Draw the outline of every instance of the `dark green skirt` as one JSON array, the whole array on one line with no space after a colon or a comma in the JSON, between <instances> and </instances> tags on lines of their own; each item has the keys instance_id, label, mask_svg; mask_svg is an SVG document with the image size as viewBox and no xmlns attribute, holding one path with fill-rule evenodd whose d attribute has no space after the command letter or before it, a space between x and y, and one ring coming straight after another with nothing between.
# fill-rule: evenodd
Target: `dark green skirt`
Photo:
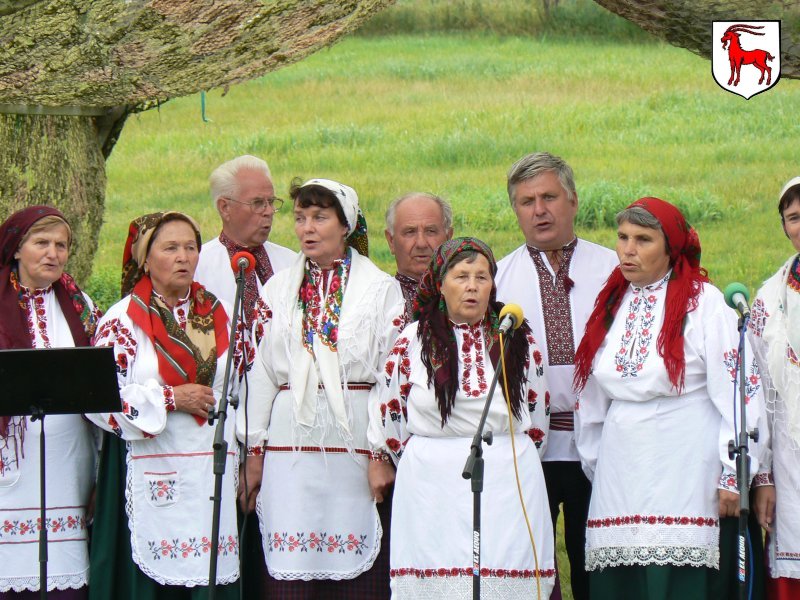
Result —
<instances>
[{"instance_id":1,"label":"dark green skirt","mask_svg":"<svg viewBox=\"0 0 800 600\"><path fill-rule=\"evenodd\" d=\"M611 567L590 573L590 597L594 600L705 600L710 598L708 590L711 581L714 576L711 569L706 567L645 565Z\"/></svg>"},{"instance_id":2,"label":"dark green skirt","mask_svg":"<svg viewBox=\"0 0 800 600\"><path fill-rule=\"evenodd\" d=\"M208 587L163 586L146 576L132 560L130 543L131 534L125 509L126 443L114 435L106 433L101 454L96 492L96 506L90 552L90 600L205 600L208 595ZM232 584L217 587L216 597L220 600L236 600L239 596L239 581Z\"/></svg>"},{"instance_id":3,"label":"dark green skirt","mask_svg":"<svg viewBox=\"0 0 800 600\"><path fill-rule=\"evenodd\" d=\"M720 519L720 570L703 567L659 565L614 567L592 572L590 576L590 597L594 600L734 600L739 599L738 566L738 518ZM763 546L760 527L751 512L749 526L753 556L748 567L748 582L753 579L752 600L764 600L764 575Z\"/></svg>"}]
</instances>

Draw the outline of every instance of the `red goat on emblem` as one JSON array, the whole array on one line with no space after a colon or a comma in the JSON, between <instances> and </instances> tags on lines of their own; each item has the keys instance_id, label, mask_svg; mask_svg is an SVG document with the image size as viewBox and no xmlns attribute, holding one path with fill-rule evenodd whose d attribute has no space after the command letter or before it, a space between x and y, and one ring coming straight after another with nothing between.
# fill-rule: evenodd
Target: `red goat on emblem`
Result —
<instances>
[{"instance_id":1,"label":"red goat on emblem","mask_svg":"<svg viewBox=\"0 0 800 600\"><path fill-rule=\"evenodd\" d=\"M770 85L772 68L767 65L767 61L771 61L775 58L768 52L762 49L744 50L740 43L740 33L746 33L761 36L766 34L755 31L764 27L744 24L737 24L729 27L721 38L722 48L728 50L731 73L728 85L739 85L741 66L751 64L760 70L761 74L758 84L762 84L766 75L766 85Z\"/></svg>"}]
</instances>

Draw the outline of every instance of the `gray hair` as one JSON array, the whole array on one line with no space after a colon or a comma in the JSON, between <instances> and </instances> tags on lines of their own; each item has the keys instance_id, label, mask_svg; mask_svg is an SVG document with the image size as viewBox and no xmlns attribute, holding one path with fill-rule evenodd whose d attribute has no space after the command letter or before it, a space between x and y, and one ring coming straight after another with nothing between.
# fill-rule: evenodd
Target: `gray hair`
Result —
<instances>
[{"instance_id":1,"label":"gray hair","mask_svg":"<svg viewBox=\"0 0 800 600\"><path fill-rule=\"evenodd\" d=\"M393 200L387 209L385 216L385 224L388 231L393 232L397 207L406 200L419 197L431 200L437 203L442 213L443 226L446 231L451 229L453 224L453 215L452 208L448 202L439 196L425 192L410 192Z\"/></svg>"},{"instance_id":2,"label":"gray hair","mask_svg":"<svg viewBox=\"0 0 800 600\"><path fill-rule=\"evenodd\" d=\"M640 206L633 206L625 209L616 214L616 218L617 226L625 222L635 225L651 229L662 230L661 224L655 216L644 208Z\"/></svg>"},{"instance_id":3,"label":"gray hair","mask_svg":"<svg viewBox=\"0 0 800 600\"><path fill-rule=\"evenodd\" d=\"M271 181L271 174L267 163L263 160L251 155L242 155L226 162L216 168L211 174L209 178L209 185L211 197L215 207L218 199L222 197L231 198L235 198L238 194L238 186L237 175L242 170L249 170L261 172Z\"/></svg>"},{"instance_id":4,"label":"gray hair","mask_svg":"<svg viewBox=\"0 0 800 600\"><path fill-rule=\"evenodd\" d=\"M509 199L513 207L515 200L515 194L516 186L520 183L534 178L546 172L554 172L558 177L562 187L566 192L570 201L574 202L577 196L573 170L562 158L546 152L538 152L524 156L512 165L507 176L507 187Z\"/></svg>"},{"instance_id":5,"label":"gray hair","mask_svg":"<svg viewBox=\"0 0 800 600\"><path fill-rule=\"evenodd\" d=\"M651 213L641 206L632 206L620 211L616 216L616 221L618 226L625 222L630 224L664 232L665 248L666 253L670 255L670 245L669 240L666 235L659 220Z\"/></svg>"}]
</instances>

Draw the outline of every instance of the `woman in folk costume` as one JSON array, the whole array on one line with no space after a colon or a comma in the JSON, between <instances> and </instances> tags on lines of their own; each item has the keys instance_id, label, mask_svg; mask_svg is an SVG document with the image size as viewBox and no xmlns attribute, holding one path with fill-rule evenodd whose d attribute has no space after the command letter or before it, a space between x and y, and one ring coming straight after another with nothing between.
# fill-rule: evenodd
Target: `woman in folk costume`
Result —
<instances>
[{"instance_id":1,"label":"woman in folk costume","mask_svg":"<svg viewBox=\"0 0 800 600\"><path fill-rule=\"evenodd\" d=\"M496 264L491 250L476 238L454 238L438 247L419 285L415 310L418 321L407 326L398 338L385 366L387 390L372 408L370 442L397 465L391 535L391 576L393 599L472 598L473 498L470 482L461 477L500 356L499 313L503 305L495 299ZM494 432L494 443L484 446L485 484L482 496L481 553L481 597L496 599L536 598L549 599L554 580L554 538L539 453L544 451L549 409L542 357L526 322L513 334L505 358L508 388L500 377L484 430ZM514 468L518 462L521 491L531 522L535 551L523 516Z\"/></svg>"},{"instance_id":2,"label":"woman in folk costume","mask_svg":"<svg viewBox=\"0 0 800 600\"><path fill-rule=\"evenodd\" d=\"M754 509L762 525L768 532L769 576L767 580L767 596L772 600L800 598L800 479L800 369L800 255L796 253L761 287L754 302L749 327L750 339L762 370L772 452L765 452L764 481L767 485L757 488ZM781 191L778 208L785 234L794 246L796 252L800 252L800 176L788 181ZM762 439L767 442L766 431L762 431Z\"/></svg>"},{"instance_id":3,"label":"woman in folk costume","mask_svg":"<svg viewBox=\"0 0 800 600\"><path fill-rule=\"evenodd\" d=\"M201 239L195 220L177 211L144 215L131 223L123 261L122 300L111 307L99 325L94 344L113 346L123 409L121 413L88 415L91 420L107 431L99 469L97 503L91 561L93 574L91 599L201 599L207 596L210 544L218 543L217 598L238 598L238 542L236 526L235 473L238 465L236 450L229 450L223 484L220 539L210 541L213 491L212 446L215 429L207 424L208 410L217 407L223 385L226 356L229 345L229 312L220 301L193 280ZM226 420L226 440L234 440L234 418ZM229 390L235 393L237 376L233 375ZM241 367L238 343L234 366Z\"/></svg>"},{"instance_id":4,"label":"woman in folk costume","mask_svg":"<svg viewBox=\"0 0 800 600\"><path fill-rule=\"evenodd\" d=\"M669 599L716 598L720 567L719 518L738 514L735 466L727 451L728 440L735 438L733 397L738 341L735 313L725 306L722 294L708 282L706 271L700 267L701 246L696 233L676 207L658 198L641 198L617 215L619 266L612 273L599 296L576 355L576 387L581 391L576 418L577 445L587 476L594 481L587 528L587 570L591 571L591 598ZM749 427L759 426L756 419L761 400L760 379L755 361L748 360L746 395ZM759 464L753 455L752 474Z\"/></svg>"},{"instance_id":5,"label":"woman in folk costume","mask_svg":"<svg viewBox=\"0 0 800 600\"><path fill-rule=\"evenodd\" d=\"M88 346L100 315L91 301L64 270L72 240L71 230L60 211L46 206L31 206L14 213L0 227L0 349L48 348ZM95 455L91 427L78 415L53 415L46 418L46 451L48 542L48 597L60 600L77 600L87 598L89 573L87 522L87 509L94 476ZM0 544L0 600L20 600L39 597L40 445L41 424L20 417L0 417Z\"/></svg>"},{"instance_id":6,"label":"woman in folk costume","mask_svg":"<svg viewBox=\"0 0 800 600\"><path fill-rule=\"evenodd\" d=\"M367 440L368 404L379 392L375 384L402 322L403 300L398 283L367 259L366 226L354 189L328 179L313 179L303 184L293 183L294 223L302 252L291 267L275 274L265 286L254 338L259 341L254 367L247 377L247 435L241 414L237 430L248 447L248 481L263 481L257 505L264 543L269 598L388 598L388 551L381 539L388 536L388 506L371 495L367 474L371 454Z\"/></svg>"}]
</instances>

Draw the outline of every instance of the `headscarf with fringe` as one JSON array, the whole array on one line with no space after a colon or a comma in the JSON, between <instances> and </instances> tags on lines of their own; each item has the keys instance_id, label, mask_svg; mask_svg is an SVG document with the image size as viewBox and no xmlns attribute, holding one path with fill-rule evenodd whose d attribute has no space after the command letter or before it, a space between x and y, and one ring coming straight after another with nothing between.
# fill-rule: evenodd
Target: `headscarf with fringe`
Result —
<instances>
[{"instance_id":1,"label":"headscarf with fringe","mask_svg":"<svg viewBox=\"0 0 800 600\"><path fill-rule=\"evenodd\" d=\"M487 351L495 370L498 366L500 352L499 339L499 314L505 304L496 300L496 287L494 283L497 267L492 251L486 244L477 238L461 237L445 241L434 253L428 268L420 280L414 305L414 318L419 321L418 336L422 346L421 357L428 373L428 385L433 384L443 426L451 414L459 385L458 366L459 355L452 324L448 317L445 300L441 293L442 283L455 258L462 253L471 251L483 255L489 263L493 281L486 313L482 322ZM506 390L501 378L500 384L511 403L513 413L516 418L520 417L524 399L525 378L525 366L528 353L528 338L530 328L526 320L510 339L506 359L507 372L510 390Z\"/></svg>"},{"instance_id":2,"label":"headscarf with fringe","mask_svg":"<svg viewBox=\"0 0 800 600\"><path fill-rule=\"evenodd\" d=\"M229 348L228 318L222 305L217 298L197 282L192 282L189 291L191 302L185 330L178 325L172 314L172 310L162 302L154 291L152 281L144 266L153 236L163 222L173 220L185 222L193 228L200 249L200 232L197 224L190 216L174 211L146 214L131 222L123 256L122 294L131 296L127 313L134 323L145 332L156 350L160 375L165 384L173 386L195 383L211 387L214 381L217 359ZM202 425L206 420L196 416L197 423Z\"/></svg>"},{"instance_id":3,"label":"headscarf with fringe","mask_svg":"<svg viewBox=\"0 0 800 600\"><path fill-rule=\"evenodd\" d=\"M703 283L709 281L706 270L700 266L701 246L696 230L687 223L682 213L673 205L659 198L645 197L637 200L626 208L641 207L658 220L666 239L672 272L668 283L664 321L657 342L658 354L662 357L671 383L679 392L683 388L685 376L685 363L683 329L686 315L697 308ZM629 283L624 277L618 265L612 272L597 299L592 313L588 320L583 338L576 352L575 359L574 388L579 391L585 386L591 371L594 358L614 320Z\"/></svg>"}]
</instances>

